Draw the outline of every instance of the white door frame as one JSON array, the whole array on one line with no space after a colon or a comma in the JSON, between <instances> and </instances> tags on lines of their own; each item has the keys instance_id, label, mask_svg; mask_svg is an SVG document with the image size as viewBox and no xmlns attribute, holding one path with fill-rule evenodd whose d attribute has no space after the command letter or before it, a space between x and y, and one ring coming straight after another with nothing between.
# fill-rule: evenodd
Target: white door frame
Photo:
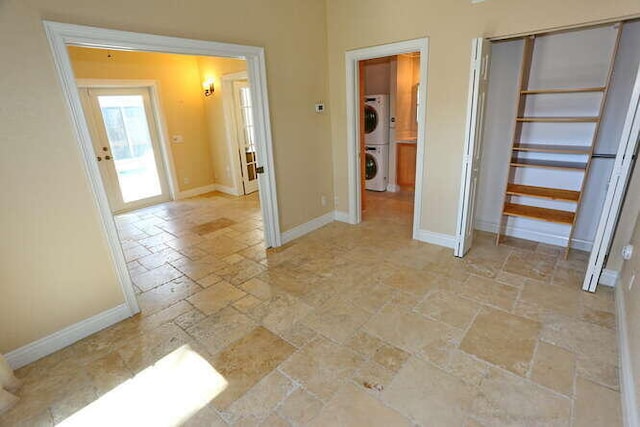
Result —
<instances>
[{"instance_id":1,"label":"white door frame","mask_svg":"<svg viewBox=\"0 0 640 427\"><path fill-rule=\"evenodd\" d=\"M640 68L638 68L620 141L601 215L596 232L582 288L584 291L595 292L603 270L605 260L611 246L620 213L623 205L625 192L630 181L631 168L634 162L633 158L638 148L640 133Z\"/></svg>"},{"instance_id":2,"label":"white door frame","mask_svg":"<svg viewBox=\"0 0 640 427\"><path fill-rule=\"evenodd\" d=\"M236 133L235 108L235 104L233 92L233 82L240 80L248 80L248 74L245 70L240 72L232 73L223 75L221 79L223 98L223 104L228 152L230 157L234 186L236 194L240 195L244 194L243 182L241 172L242 167L240 159L238 157L239 142Z\"/></svg>"},{"instance_id":3,"label":"white door frame","mask_svg":"<svg viewBox=\"0 0 640 427\"><path fill-rule=\"evenodd\" d=\"M416 168L414 203L413 232L413 239L418 239L422 208L422 196L424 161L425 131L428 52L428 38L420 38L412 40L347 51L345 55L346 71L347 131L349 202L349 223L356 224L361 222L360 154L359 139L359 122L358 118L359 106L359 78L358 65L360 61L414 52L420 52L420 82L418 96L418 118Z\"/></svg>"},{"instance_id":4,"label":"white door frame","mask_svg":"<svg viewBox=\"0 0 640 427\"><path fill-rule=\"evenodd\" d=\"M172 152L169 143L170 139L162 108L160 91L157 81L153 80L117 79L76 79L77 88L145 88L149 90L151 100L152 112L158 128L157 130L160 144L161 154L164 161L162 166L166 174L168 183L170 196L172 200L176 200L180 198L178 180Z\"/></svg>"},{"instance_id":5,"label":"white door frame","mask_svg":"<svg viewBox=\"0 0 640 427\"><path fill-rule=\"evenodd\" d=\"M278 210L268 103L264 49L260 47L249 46L114 30L46 21L42 21L48 38L60 83L71 117L79 147L84 161L84 166L104 228L105 237L108 243L113 264L115 268L130 312L134 314L140 311L117 233L114 221L96 162L93 146L82 107L67 47L71 45L108 49L224 57L243 59L247 61L249 79L252 85L253 111L256 128L256 141L259 158L266 172L259 177L260 199L263 214L265 241L266 245L276 247L281 245L281 239Z\"/></svg>"}]
</instances>

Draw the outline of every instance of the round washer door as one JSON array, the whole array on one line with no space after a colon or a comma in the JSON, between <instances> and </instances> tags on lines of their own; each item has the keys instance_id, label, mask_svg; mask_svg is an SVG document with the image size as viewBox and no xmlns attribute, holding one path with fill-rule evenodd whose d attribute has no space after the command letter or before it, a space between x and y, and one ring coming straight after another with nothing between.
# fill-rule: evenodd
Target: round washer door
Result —
<instances>
[{"instance_id":1,"label":"round washer door","mask_svg":"<svg viewBox=\"0 0 640 427\"><path fill-rule=\"evenodd\" d=\"M367 153L366 155L365 164L365 178L366 180L370 180L374 178L376 176L378 167L377 162L375 158L372 154Z\"/></svg>"},{"instance_id":2,"label":"round washer door","mask_svg":"<svg viewBox=\"0 0 640 427\"><path fill-rule=\"evenodd\" d=\"M374 108L369 105L365 105L364 115L365 115L364 121L365 123L365 134L369 134L375 130L378 124L378 116L377 112Z\"/></svg>"}]
</instances>

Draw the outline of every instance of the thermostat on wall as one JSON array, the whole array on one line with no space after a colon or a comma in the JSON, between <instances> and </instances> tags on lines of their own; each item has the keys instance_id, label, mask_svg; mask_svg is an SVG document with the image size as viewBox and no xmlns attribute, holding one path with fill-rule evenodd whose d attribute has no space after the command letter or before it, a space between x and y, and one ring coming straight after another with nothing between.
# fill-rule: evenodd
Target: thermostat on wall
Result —
<instances>
[{"instance_id":1,"label":"thermostat on wall","mask_svg":"<svg viewBox=\"0 0 640 427\"><path fill-rule=\"evenodd\" d=\"M320 113L324 112L325 108L325 107L324 103L318 103L316 104L315 105L315 111L316 113Z\"/></svg>"}]
</instances>

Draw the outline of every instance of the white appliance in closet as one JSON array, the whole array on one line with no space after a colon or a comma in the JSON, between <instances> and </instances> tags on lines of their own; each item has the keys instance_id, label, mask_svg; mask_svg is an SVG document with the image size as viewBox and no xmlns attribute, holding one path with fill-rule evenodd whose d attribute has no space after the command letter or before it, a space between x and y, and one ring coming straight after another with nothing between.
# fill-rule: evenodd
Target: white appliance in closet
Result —
<instances>
[{"instance_id":1,"label":"white appliance in closet","mask_svg":"<svg viewBox=\"0 0 640 427\"><path fill-rule=\"evenodd\" d=\"M365 189L375 191L386 191L388 182L389 158L389 125L390 121L389 108L389 95L382 94L380 95L365 95L365 102L364 116L365 134Z\"/></svg>"}]
</instances>

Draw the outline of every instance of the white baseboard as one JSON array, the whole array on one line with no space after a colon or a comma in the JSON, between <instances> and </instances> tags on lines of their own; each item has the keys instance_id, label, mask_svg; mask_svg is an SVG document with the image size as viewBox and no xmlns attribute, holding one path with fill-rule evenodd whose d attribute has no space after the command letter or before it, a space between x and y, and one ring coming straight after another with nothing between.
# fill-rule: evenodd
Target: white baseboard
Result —
<instances>
[{"instance_id":1,"label":"white baseboard","mask_svg":"<svg viewBox=\"0 0 640 427\"><path fill-rule=\"evenodd\" d=\"M345 212L337 211L338 210L334 211L333 216L334 220L337 221L351 224L349 213Z\"/></svg>"},{"instance_id":2,"label":"white baseboard","mask_svg":"<svg viewBox=\"0 0 640 427\"><path fill-rule=\"evenodd\" d=\"M129 308L125 303L103 312L65 328L31 343L5 354L6 359L13 369L17 369L55 352L99 331L131 316L131 312Z\"/></svg>"},{"instance_id":3,"label":"white baseboard","mask_svg":"<svg viewBox=\"0 0 640 427\"><path fill-rule=\"evenodd\" d=\"M616 297L617 319L618 342L620 355L620 370L619 370L621 389L622 410L625 427L637 427L640 423L640 417L638 413L637 403L632 361L629 347L627 330L628 326L626 322L626 308L624 298L624 290L622 286L618 286L615 291Z\"/></svg>"},{"instance_id":4,"label":"white baseboard","mask_svg":"<svg viewBox=\"0 0 640 427\"><path fill-rule=\"evenodd\" d=\"M619 279L619 272L615 270L603 269L599 279L598 283L602 285L612 287L616 287Z\"/></svg>"},{"instance_id":5,"label":"white baseboard","mask_svg":"<svg viewBox=\"0 0 640 427\"><path fill-rule=\"evenodd\" d=\"M223 193L235 196L239 196L241 195L236 188L227 186L220 184L215 184L215 190Z\"/></svg>"},{"instance_id":6,"label":"white baseboard","mask_svg":"<svg viewBox=\"0 0 640 427\"><path fill-rule=\"evenodd\" d=\"M426 230L417 230L413 237L417 240L424 242L433 244L449 248L454 248L456 241L455 236L439 233L434 232Z\"/></svg>"},{"instance_id":7,"label":"white baseboard","mask_svg":"<svg viewBox=\"0 0 640 427\"><path fill-rule=\"evenodd\" d=\"M179 192L176 196L176 199L179 200L183 199L197 196L215 191L217 189L215 184L211 184L209 185Z\"/></svg>"},{"instance_id":8,"label":"white baseboard","mask_svg":"<svg viewBox=\"0 0 640 427\"><path fill-rule=\"evenodd\" d=\"M300 237L313 231L329 223L333 222L334 218L334 212L328 212L328 213L304 223L282 233L281 238L282 243L285 244Z\"/></svg>"},{"instance_id":9,"label":"white baseboard","mask_svg":"<svg viewBox=\"0 0 640 427\"><path fill-rule=\"evenodd\" d=\"M566 246L567 238L559 235L509 226L507 226L505 232L508 236L554 245L561 246ZM492 222L480 220L475 220L475 228L479 230L494 233L496 233L498 229L498 224ZM593 242L573 238L571 244L571 248L589 252L592 248Z\"/></svg>"}]
</instances>

